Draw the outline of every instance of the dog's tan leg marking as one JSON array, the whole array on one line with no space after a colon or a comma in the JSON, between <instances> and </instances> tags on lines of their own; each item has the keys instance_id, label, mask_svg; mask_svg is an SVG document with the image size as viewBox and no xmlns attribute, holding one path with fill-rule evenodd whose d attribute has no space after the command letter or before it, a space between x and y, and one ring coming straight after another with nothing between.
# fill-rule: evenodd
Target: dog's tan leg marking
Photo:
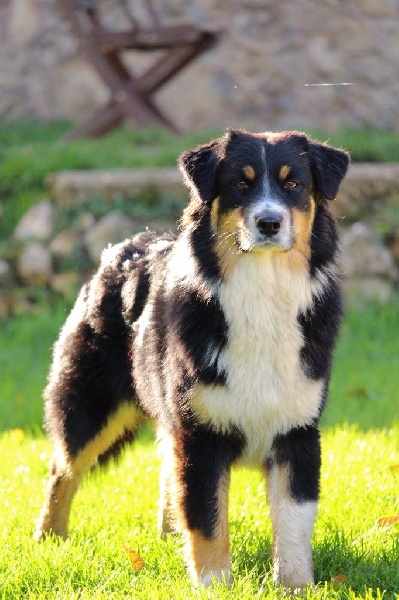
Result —
<instances>
[{"instance_id":1,"label":"dog's tan leg marking","mask_svg":"<svg viewBox=\"0 0 399 600\"><path fill-rule=\"evenodd\" d=\"M52 474L48 483L45 502L41 514L39 518L34 536L37 541L42 540L50 532L64 539L68 536L68 523L71 506L73 498L80 484L81 478L80 474L72 474L70 468L64 468L58 469L56 457L53 462Z\"/></svg>"},{"instance_id":2,"label":"dog's tan leg marking","mask_svg":"<svg viewBox=\"0 0 399 600\"><path fill-rule=\"evenodd\" d=\"M178 528L178 524L176 520L176 505L177 493L175 475L175 464L172 438L167 435L168 434L160 429L158 431L158 438L162 454L162 463L160 477L160 500L158 518L158 528L161 535L175 532Z\"/></svg>"},{"instance_id":3,"label":"dog's tan leg marking","mask_svg":"<svg viewBox=\"0 0 399 600\"><path fill-rule=\"evenodd\" d=\"M133 404L127 403L121 405L117 411L110 418L105 426L94 439L89 442L76 456L70 457L60 442L57 443L52 465L52 470L47 490L46 499L36 527L35 539L40 540L44 538L49 531L63 538L68 536L68 522L72 501L85 472L94 465L99 455L103 453L119 438L128 430L136 431L145 420L144 413Z\"/></svg>"},{"instance_id":4,"label":"dog's tan leg marking","mask_svg":"<svg viewBox=\"0 0 399 600\"><path fill-rule=\"evenodd\" d=\"M186 530L186 536L187 544L186 549L188 562L190 573L195 583L207 587L213 587L213 581L221 581L226 587L231 587L233 583L233 578L231 568L231 562L228 525L228 496L230 477L227 473L220 483L218 495L219 499L218 504L219 508L218 521L212 539L205 538L201 532L197 530Z\"/></svg>"},{"instance_id":5,"label":"dog's tan leg marking","mask_svg":"<svg viewBox=\"0 0 399 600\"><path fill-rule=\"evenodd\" d=\"M125 403L120 405L116 412L111 415L103 429L97 434L73 460L73 470L79 472L85 471L89 468L94 465L98 457L106 451L118 438L122 437L126 430L136 432L143 425L147 418L141 409L132 403Z\"/></svg>"},{"instance_id":6,"label":"dog's tan leg marking","mask_svg":"<svg viewBox=\"0 0 399 600\"><path fill-rule=\"evenodd\" d=\"M176 532L176 529L173 514L173 507L171 495L171 489L173 486L169 476L163 471L161 471L160 484L160 503L158 519L158 528L162 536L163 535Z\"/></svg>"},{"instance_id":7,"label":"dog's tan leg marking","mask_svg":"<svg viewBox=\"0 0 399 600\"><path fill-rule=\"evenodd\" d=\"M295 500L289 492L289 472L286 466L273 465L268 474L267 485L269 502L274 535L274 583L283 585L287 588L296 589L306 585L313 584L313 568L311 544L311 538L315 516L317 511L317 503L309 501L301 503Z\"/></svg>"},{"instance_id":8,"label":"dog's tan leg marking","mask_svg":"<svg viewBox=\"0 0 399 600\"><path fill-rule=\"evenodd\" d=\"M172 436L159 428L158 438L163 458L161 473L161 495L158 525L161 533L167 533L173 531L183 532L186 541L185 550L185 558L192 578L195 584L209 587L213 586L213 580L219 580L228 586L232 586L233 578L231 572L231 561L229 549L228 516L228 495L230 479L229 473L224 474L219 483L218 494L218 511L217 520L212 538L207 538L198 530L189 529L183 507L184 490L179 477L179 462L176 457L179 453Z\"/></svg>"}]
</instances>

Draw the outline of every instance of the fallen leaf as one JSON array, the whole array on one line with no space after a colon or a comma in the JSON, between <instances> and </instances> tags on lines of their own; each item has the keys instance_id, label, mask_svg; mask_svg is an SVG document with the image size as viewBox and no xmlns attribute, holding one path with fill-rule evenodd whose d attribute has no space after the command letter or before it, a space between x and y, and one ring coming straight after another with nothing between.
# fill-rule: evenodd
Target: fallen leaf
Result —
<instances>
[{"instance_id":1,"label":"fallen leaf","mask_svg":"<svg viewBox=\"0 0 399 600\"><path fill-rule=\"evenodd\" d=\"M131 549L126 545L124 543L123 547L128 557L130 563L134 571L138 571L142 569L143 568L145 564L144 560L136 550Z\"/></svg>"},{"instance_id":2,"label":"fallen leaf","mask_svg":"<svg viewBox=\"0 0 399 600\"><path fill-rule=\"evenodd\" d=\"M392 515L379 518L376 522L376 526L383 528L387 528L392 526L399 522L399 514L397 515Z\"/></svg>"},{"instance_id":3,"label":"fallen leaf","mask_svg":"<svg viewBox=\"0 0 399 600\"><path fill-rule=\"evenodd\" d=\"M370 399L370 393L368 389L364 386L356 386L347 390L347 393L354 398L360 400L366 400Z\"/></svg>"},{"instance_id":4,"label":"fallen leaf","mask_svg":"<svg viewBox=\"0 0 399 600\"><path fill-rule=\"evenodd\" d=\"M353 541L354 544L376 532L376 528L386 529L394 525L399 523L399 514L397 515L391 515L383 517L377 519L374 525L369 529L362 534L356 537Z\"/></svg>"},{"instance_id":5,"label":"fallen leaf","mask_svg":"<svg viewBox=\"0 0 399 600\"><path fill-rule=\"evenodd\" d=\"M8 434L10 441L15 444L21 444L25 436L25 431L19 428L15 428L15 429L10 430Z\"/></svg>"},{"instance_id":6,"label":"fallen leaf","mask_svg":"<svg viewBox=\"0 0 399 600\"><path fill-rule=\"evenodd\" d=\"M332 584L334 588L338 587L344 583L347 579L347 576L343 574L337 574L332 580Z\"/></svg>"}]
</instances>

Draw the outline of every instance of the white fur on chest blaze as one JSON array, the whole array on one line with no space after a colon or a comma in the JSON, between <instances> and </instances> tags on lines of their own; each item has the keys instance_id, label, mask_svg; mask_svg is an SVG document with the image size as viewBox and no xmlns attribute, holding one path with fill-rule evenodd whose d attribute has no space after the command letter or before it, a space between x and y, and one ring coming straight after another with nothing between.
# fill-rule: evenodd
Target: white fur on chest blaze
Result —
<instances>
[{"instance_id":1,"label":"white fur on chest blaze","mask_svg":"<svg viewBox=\"0 0 399 600\"><path fill-rule=\"evenodd\" d=\"M300 351L304 343L297 316L312 304L312 294L320 293L320 289L312 288L308 272L294 273L285 268L271 256L244 255L219 291L219 298L229 327L228 344L218 357L214 356L218 370L227 372L227 384L215 386L198 385L193 395L193 407L198 417L218 431L227 433L236 425L246 436L247 444L242 461L252 463L262 463L268 454L275 434L284 434L293 428L311 423L318 414L324 382L308 379L300 366Z\"/></svg>"}]
</instances>

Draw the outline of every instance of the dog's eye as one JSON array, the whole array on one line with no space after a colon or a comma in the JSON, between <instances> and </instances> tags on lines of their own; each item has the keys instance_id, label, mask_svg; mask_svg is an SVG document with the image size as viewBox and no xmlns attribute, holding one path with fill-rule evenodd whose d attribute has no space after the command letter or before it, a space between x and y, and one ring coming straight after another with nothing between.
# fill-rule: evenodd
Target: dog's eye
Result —
<instances>
[{"instance_id":1,"label":"dog's eye","mask_svg":"<svg viewBox=\"0 0 399 600\"><path fill-rule=\"evenodd\" d=\"M297 181L289 180L284 183L284 188L290 190L297 188L299 184Z\"/></svg>"},{"instance_id":2,"label":"dog's eye","mask_svg":"<svg viewBox=\"0 0 399 600\"><path fill-rule=\"evenodd\" d=\"M234 183L235 186L240 189L244 189L248 187L248 184L244 181L239 181Z\"/></svg>"}]
</instances>

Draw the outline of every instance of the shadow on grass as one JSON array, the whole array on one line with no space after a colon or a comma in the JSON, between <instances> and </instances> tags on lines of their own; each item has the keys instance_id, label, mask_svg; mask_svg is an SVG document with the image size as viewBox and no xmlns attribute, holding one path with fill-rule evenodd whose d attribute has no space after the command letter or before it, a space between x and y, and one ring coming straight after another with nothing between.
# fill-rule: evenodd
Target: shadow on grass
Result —
<instances>
[{"instance_id":1,"label":"shadow on grass","mask_svg":"<svg viewBox=\"0 0 399 600\"><path fill-rule=\"evenodd\" d=\"M345 538L337 532L321 541L313 544L313 551L315 580L319 588L323 589L326 583L331 586L345 588L357 594L364 594L366 589L385 591L386 594L392 594L399 590L399 540L392 537L392 543L390 547L367 548L360 543ZM234 570L242 578L249 572L258 579L260 588L266 576L271 577L273 568L272 561L272 545L270 539L257 540L257 545L242 552L233 547Z\"/></svg>"},{"instance_id":2,"label":"shadow on grass","mask_svg":"<svg viewBox=\"0 0 399 600\"><path fill-rule=\"evenodd\" d=\"M314 550L315 570L316 580L323 582L331 582L340 575L345 576L343 584L357 593L364 593L365 588L379 589L391 593L397 592L399 588L399 540L392 535L382 543L365 545L359 540L350 540L337 532L315 545Z\"/></svg>"}]
</instances>

